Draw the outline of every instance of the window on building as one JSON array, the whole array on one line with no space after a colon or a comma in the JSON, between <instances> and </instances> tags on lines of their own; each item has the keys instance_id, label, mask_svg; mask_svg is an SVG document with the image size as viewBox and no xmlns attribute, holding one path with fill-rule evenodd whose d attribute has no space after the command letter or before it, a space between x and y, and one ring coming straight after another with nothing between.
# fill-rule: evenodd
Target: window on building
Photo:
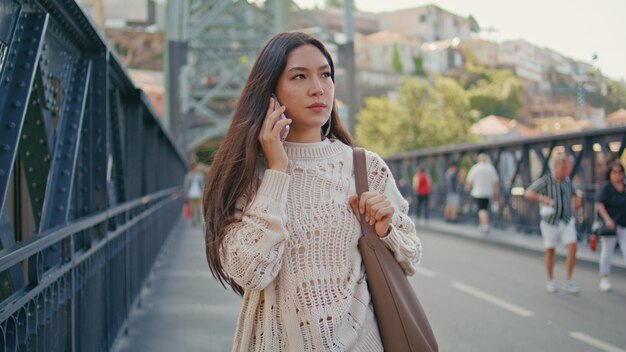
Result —
<instances>
[{"instance_id":1,"label":"window on building","mask_svg":"<svg viewBox=\"0 0 626 352\"><path fill-rule=\"evenodd\" d=\"M419 19L421 23L422 23L426 22L427 18L427 15L423 14L419 16Z\"/></svg>"}]
</instances>

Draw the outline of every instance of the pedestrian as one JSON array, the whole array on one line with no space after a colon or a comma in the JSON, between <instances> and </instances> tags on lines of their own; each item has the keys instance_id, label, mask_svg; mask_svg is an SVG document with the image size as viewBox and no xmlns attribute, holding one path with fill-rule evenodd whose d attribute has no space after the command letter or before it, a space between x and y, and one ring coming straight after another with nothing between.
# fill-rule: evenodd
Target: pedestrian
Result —
<instances>
[{"instance_id":1,"label":"pedestrian","mask_svg":"<svg viewBox=\"0 0 626 352\"><path fill-rule=\"evenodd\" d=\"M184 186L185 198L188 204L190 211L190 218L194 227L202 223L202 197L204 188L205 174L201 169L197 162L192 161L190 162L191 170L185 175L184 182Z\"/></svg>"},{"instance_id":2,"label":"pedestrian","mask_svg":"<svg viewBox=\"0 0 626 352\"><path fill-rule=\"evenodd\" d=\"M603 221L607 229L613 233L600 236L601 250L599 267L600 275L600 288L603 292L611 290L611 284L609 278L611 267L611 258L618 242L626 263L626 193L624 181L624 166L618 161L611 163L606 173L606 181L596 196L596 208L599 216Z\"/></svg>"},{"instance_id":3,"label":"pedestrian","mask_svg":"<svg viewBox=\"0 0 626 352\"><path fill-rule=\"evenodd\" d=\"M457 218L458 210L460 203L460 197L458 191L458 181L459 177L458 166L457 162L452 162L449 166L444 175L445 180L446 194L446 204L444 210L444 220L448 222L455 222Z\"/></svg>"},{"instance_id":4,"label":"pedestrian","mask_svg":"<svg viewBox=\"0 0 626 352\"><path fill-rule=\"evenodd\" d=\"M427 174L423 165L419 165L417 171L414 176L413 181L413 186L415 194L417 199L416 210L416 218L419 220L421 216L423 216L422 225L425 225L428 220L429 216L429 197L431 190L431 177Z\"/></svg>"},{"instance_id":5,"label":"pedestrian","mask_svg":"<svg viewBox=\"0 0 626 352\"><path fill-rule=\"evenodd\" d=\"M473 165L467 175L466 182L466 189L475 200L478 206L479 230L485 235L489 233L490 229L489 217L490 199L496 202L498 196L499 180L498 175L487 154L482 153L477 156L477 163Z\"/></svg>"},{"instance_id":6,"label":"pedestrian","mask_svg":"<svg viewBox=\"0 0 626 352\"><path fill-rule=\"evenodd\" d=\"M568 175L570 164L569 157L563 153L559 153L554 158L552 164L552 171L545 174L533 182L527 189L525 193L525 198L530 201L539 202L541 218L540 228L544 243L544 259L548 280L546 287L548 292L556 292L557 288L553 275L555 246L559 240L567 247L568 252L566 260L566 275L565 290L571 293L578 293L579 289L572 278L576 260L577 244L577 237L573 213L581 208L581 199Z\"/></svg>"},{"instance_id":7,"label":"pedestrian","mask_svg":"<svg viewBox=\"0 0 626 352\"><path fill-rule=\"evenodd\" d=\"M408 213L408 205L395 185L394 178L384 161L373 152L367 152L367 172L370 190L356 198L351 137L340 121L336 108L333 60L324 45L312 36L298 32L278 33L265 44L255 62L237 104L230 127L212 163L204 196L207 258L213 275L244 297L235 333L233 351L383 351L357 243L362 234L357 213L363 214L387 247L395 253L395 257L407 275L413 274L421 254L421 245ZM286 139L281 143L281 131L286 124L291 127ZM272 92L281 105L277 107Z\"/></svg>"}]
</instances>

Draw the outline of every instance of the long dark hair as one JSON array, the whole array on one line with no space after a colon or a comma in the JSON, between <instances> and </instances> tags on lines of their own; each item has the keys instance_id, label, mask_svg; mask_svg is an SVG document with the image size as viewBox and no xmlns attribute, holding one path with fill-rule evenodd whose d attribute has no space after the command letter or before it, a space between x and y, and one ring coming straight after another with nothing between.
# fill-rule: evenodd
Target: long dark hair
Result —
<instances>
[{"instance_id":1,"label":"long dark hair","mask_svg":"<svg viewBox=\"0 0 626 352\"><path fill-rule=\"evenodd\" d=\"M624 175L625 169L625 168L618 159L617 161L610 162L607 169L606 174L606 180L609 181L610 181L610 175L614 167L617 166L621 169L621 170Z\"/></svg>"},{"instance_id":2,"label":"long dark hair","mask_svg":"<svg viewBox=\"0 0 626 352\"><path fill-rule=\"evenodd\" d=\"M206 252L208 263L212 273L223 285L228 284L239 294L243 294L243 289L232 280L224 270L221 260L220 254L227 226L240 220L235 213L244 209L236 209L236 202L240 199L251 200L258 186L259 156L262 152L258 139L261 127L269 106L270 95L276 88L279 79L286 65L287 57L291 51L303 45L309 44L318 48L326 58L330 67L333 83L335 71L332 58L322 43L310 35L300 32L279 33L268 41L262 49L256 60L236 106L230 126L216 154L210 169L204 192L203 202L206 227L205 232ZM337 139L348 145L352 145L352 138L339 119L334 100L330 119L320 130L326 132L327 124L331 123L329 138Z\"/></svg>"}]
</instances>

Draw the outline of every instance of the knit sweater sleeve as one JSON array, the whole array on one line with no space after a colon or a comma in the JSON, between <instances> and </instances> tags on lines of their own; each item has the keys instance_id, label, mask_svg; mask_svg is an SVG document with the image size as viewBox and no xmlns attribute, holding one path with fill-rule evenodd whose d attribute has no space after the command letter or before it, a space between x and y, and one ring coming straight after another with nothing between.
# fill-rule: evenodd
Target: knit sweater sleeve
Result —
<instances>
[{"instance_id":1,"label":"knit sweater sleeve","mask_svg":"<svg viewBox=\"0 0 626 352\"><path fill-rule=\"evenodd\" d=\"M272 170L266 170L259 187L253 199L245 208L239 221L228 226L222 248L222 263L226 272L236 283L246 289L263 289L275 279L280 271L284 249L289 236L285 228L286 218L286 200L290 176L283 172Z\"/></svg>"},{"instance_id":2,"label":"knit sweater sleeve","mask_svg":"<svg viewBox=\"0 0 626 352\"><path fill-rule=\"evenodd\" d=\"M385 194L395 209L391 224L391 232L385 237L381 239L389 249L394 252L395 257L407 275L413 275L415 271L416 266L420 259L422 254L422 246L416 232L414 224L408 215L409 205L398 189L392 174L385 162L377 154L367 151L368 177L370 190Z\"/></svg>"}]
</instances>

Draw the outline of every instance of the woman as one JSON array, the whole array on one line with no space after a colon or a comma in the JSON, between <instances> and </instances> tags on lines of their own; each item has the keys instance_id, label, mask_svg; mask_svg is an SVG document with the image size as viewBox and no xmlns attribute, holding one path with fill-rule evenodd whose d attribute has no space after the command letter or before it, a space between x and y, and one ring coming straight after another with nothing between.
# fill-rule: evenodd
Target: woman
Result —
<instances>
[{"instance_id":1,"label":"woman","mask_svg":"<svg viewBox=\"0 0 626 352\"><path fill-rule=\"evenodd\" d=\"M611 164L607 170L606 177L607 181L596 196L596 208L599 214L607 228L616 232L616 236L602 236L600 239L601 243L600 266L600 288L603 292L611 290L611 285L609 277L611 266L611 258L615 249L616 244L618 241L626 263L626 194L624 180L624 166L618 161Z\"/></svg>"},{"instance_id":2,"label":"woman","mask_svg":"<svg viewBox=\"0 0 626 352\"><path fill-rule=\"evenodd\" d=\"M363 213L378 235L391 250L407 274L411 276L421 255L421 245L407 212L408 205L396 187L388 168L380 157L370 152L366 153L370 191L356 199L350 135L341 124L335 108L334 91L334 65L331 57L321 42L304 33L282 33L270 38L258 56L236 107L231 125L213 162L204 196L207 258L213 274L243 296L243 303L237 325L233 351L305 351L318 350L383 351L357 246L361 231L355 212ZM286 124L291 127L285 143L280 141L280 132ZM273 92L282 105L275 110ZM287 118L279 119L283 112Z\"/></svg>"}]
</instances>

